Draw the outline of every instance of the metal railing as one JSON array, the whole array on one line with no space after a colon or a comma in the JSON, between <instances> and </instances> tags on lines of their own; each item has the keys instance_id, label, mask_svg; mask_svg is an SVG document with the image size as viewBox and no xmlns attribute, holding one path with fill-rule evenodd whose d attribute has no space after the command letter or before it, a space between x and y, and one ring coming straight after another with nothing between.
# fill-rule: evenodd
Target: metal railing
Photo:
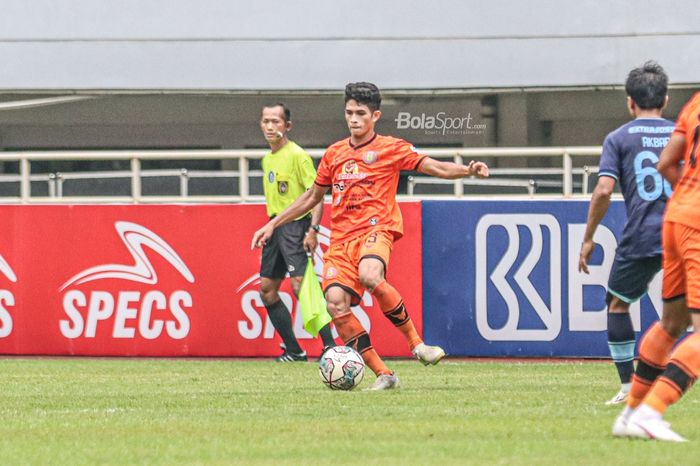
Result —
<instances>
[{"instance_id":1,"label":"metal railing","mask_svg":"<svg viewBox=\"0 0 700 466\"><path fill-rule=\"evenodd\" d=\"M522 188L530 197L534 197L538 188L554 188L563 189L563 182L533 178L511 178L499 177L506 175L522 177L524 175L564 175L564 170L560 168L495 168L490 170L490 179L478 179L470 178L454 181L425 176L421 177L413 176L408 176L407 195L412 196L417 195L415 191L417 185L453 185L460 182L464 186L489 186L513 188ZM585 195L589 194L589 183L590 175L598 172L598 166L584 166L580 168L573 168L571 172L572 176L580 176L582 181L578 183L572 181L571 186L579 189L581 194ZM419 194L423 197L444 196L432 194Z\"/></svg>"},{"instance_id":2,"label":"metal railing","mask_svg":"<svg viewBox=\"0 0 700 466\"><path fill-rule=\"evenodd\" d=\"M127 202L133 203L157 202L242 202L263 200L262 196L250 193L249 177L262 176L260 170L249 170L250 160L260 160L268 151L260 149L254 150L123 151L102 151L0 152L0 161L19 162L19 174L0 175L0 182L20 182L19 196L0 197L0 202L11 203ZM532 197L537 187L551 182L528 179L506 178L506 176L539 175L561 175L561 193L564 198L574 195L574 175L582 175L581 192L585 195L588 191L588 177L594 171L590 167L573 168L573 157L598 156L601 150L599 146L585 147L497 148L473 148L428 149L420 151L433 158L461 163L484 158L513 158L552 157L561 159L561 168L495 168L491 170L492 177L488 179L438 180L428 177L410 177L408 195L413 195L416 184L451 184L453 188L451 197L464 197L464 185L521 187ZM63 196L63 183L69 179L130 178L130 196ZM130 161L130 170L68 173L32 174L31 162L64 161L120 161ZM205 171L180 169L164 170L142 170L142 162L147 160L190 161L213 160L236 160L238 170ZM215 178L228 177L238 180L238 195L219 195L193 196L189 194L189 180L193 178ZM142 179L146 177L168 177L177 176L180 181L179 196L142 195ZM30 183L45 180L48 184L48 196L32 196ZM312 149L307 151L313 158L320 158L324 151L320 149Z\"/></svg>"}]
</instances>

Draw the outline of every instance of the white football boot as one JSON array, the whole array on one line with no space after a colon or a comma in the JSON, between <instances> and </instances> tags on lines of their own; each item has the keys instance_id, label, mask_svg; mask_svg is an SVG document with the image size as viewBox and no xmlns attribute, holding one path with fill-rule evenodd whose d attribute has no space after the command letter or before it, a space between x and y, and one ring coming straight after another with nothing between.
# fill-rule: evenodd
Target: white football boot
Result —
<instances>
[{"instance_id":1,"label":"white football boot","mask_svg":"<svg viewBox=\"0 0 700 466\"><path fill-rule=\"evenodd\" d=\"M627 391L620 390L614 397L604 403L607 405L616 405L621 404L626 402L629 394L629 392Z\"/></svg>"},{"instance_id":2,"label":"white football boot","mask_svg":"<svg viewBox=\"0 0 700 466\"><path fill-rule=\"evenodd\" d=\"M612 436L620 438L628 437L629 435L627 431L628 422L630 417L633 412L625 408L616 418L612 427Z\"/></svg>"},{"instance_id":3,"label":"white football boot","mask_svg":"<svg viewBox=\"0 0 700 466\"><path fill-rule=\"evenodd\" d=\"M397 389L401 387L400 382L398 378L395 374L380 374L377 378L370 386L365 389L367 391L376 391L392 389Z\"/></svg>"},{"instance_id":4,"label":"white football boot","mask_svg":"<svg viewBox=\"0 0 700 466\"><path fill-rule=\"evenodd\" d=\"M650 440L656 440L672 442L686 442L687 440L672 430L669 423L660 418L642 418L633 414L628 421L626 431L628 437L640 438Z\"/></svg>"},{"instance_id":5,"label":"white football boot","mask_svg":"<svg viewBox=\"0 0 700 466\"><path fill-rule=\"evenodd\" d=\"M412 352L417 359L424 365L434 365L438 363L445 355L445 351L441 347L437 346L431 346L424 343L421 343L414 347Z\"/></svg>"}]
</instances>

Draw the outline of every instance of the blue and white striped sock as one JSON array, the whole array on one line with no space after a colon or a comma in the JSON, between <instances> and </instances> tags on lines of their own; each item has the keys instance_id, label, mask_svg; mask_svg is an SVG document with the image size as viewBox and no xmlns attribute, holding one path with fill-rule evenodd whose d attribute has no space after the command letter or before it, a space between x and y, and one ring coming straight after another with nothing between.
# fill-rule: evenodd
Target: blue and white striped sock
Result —
<instances>
[{"instance_id":1,"label":"blue and white striped sock","mask_svg":"<svg viewBox=\"0 0 700 466\"><path fill-rule=\"evenodd\" d=\"M629 313L608 313L608 344L612 358L616 366L620 378L621 384L629 384L634 370L634 361L635 335L631 319Z\"/></svg>"}]
</instances>

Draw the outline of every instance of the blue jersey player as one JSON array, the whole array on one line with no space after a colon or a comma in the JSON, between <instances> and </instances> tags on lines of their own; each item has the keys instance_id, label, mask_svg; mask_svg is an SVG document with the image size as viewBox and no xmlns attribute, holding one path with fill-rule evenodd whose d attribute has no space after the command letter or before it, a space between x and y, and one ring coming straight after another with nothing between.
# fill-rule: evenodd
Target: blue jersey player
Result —
<instances>
[{"instance_id":1,"label":"blue jersey player","mask_svg":"<svg viewBox=\"0 0 700 466\"><path fill-rule=\"evenodd\" d=\"M599 165L598 182L592 196L588 214L587 225L579 257L579 270L589 274L588 263L595 246L592 237L608 209L612 192L618 182L624 199L627 215L627 220L616 253L609 279L606 300L608 308L607 321L609 349L621 381L621 390L605 404L623 403L627 398L634 367L635 334L629 312L630 304L640 299L647 291L649 283L661 268L661 228L665 206L672 189L656 170L659 155L669 139L675 123L660 117L668 101L667 90L668 79L662 67L654 62L648 62L629 73L625 86L629 113L634 119L609 134L605 139Z\"/></svg>"}]
</instances>

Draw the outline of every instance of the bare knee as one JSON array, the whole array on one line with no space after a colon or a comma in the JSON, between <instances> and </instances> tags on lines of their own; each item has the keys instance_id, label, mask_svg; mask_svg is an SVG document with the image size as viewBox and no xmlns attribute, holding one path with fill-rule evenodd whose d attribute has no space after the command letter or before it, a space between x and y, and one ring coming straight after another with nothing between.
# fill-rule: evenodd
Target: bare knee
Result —
<instances>
[{"instance_id":1,"label":"bare knee","mask_svg":"<svg viewBox=\"0 0 700 466\"><path fill-rule=\"evenodd\" d=\"M279 288L279 284L268 280L262 280L260 288L260 295L264 305L268 306L273 304L280 300L280 297L278 292Z\"/></svg>"},{"instance_id":2,"label":"bare knee","mask_svg":"<svg viewBox=\"0 0 700 466\"><path fill-rule=\"evenodd\" d=\"M625 313L629 313L629 309L630 305L617 297L613 295L609 295L611 296L609 300L608 307L608 312L612 314Z\"/></svg>"},{"instance_id":3,"label":"bare knee","mask_svg":"<svg viewBox=\"0 0 700 466\"><path fill-rule=\"evenodd\" d=\"M663 315L662 313L661 324L662 328L670 335L675 338L679 338L686 330L691 323L691 320L684 297L676 300L664 302Z\"/></svg>"},{"instance_id":4,"label":"bare knee","mask_svg":"<svg viewBox=\"0 0 700 466\"><path fill-rule=\"evenodd\" d=\"M291 277L290 282L291 280L291 285L294 295L298 297L301 286L302 277Z\"/></svg>"},{"instance_id":5,"label":"bare knee","mask_svg":"<svg viewBox=\"0 0 700 466\"><path fill-rule=\"evenodd\" d=\"M351 312L350 305L350 297L347 292L338 287L331 287L326 292L327 309L332 318L335 318Z\"/></svg>"},{"instance_id":6,"label":"bare knee","mask_svg":"<svg viewBox=\"0 0 700 466\"><path fill-rule=\"evenodd\" d=\"M374 258L366 258L361 260L358 270L359 279L363 286L371 292L384 280L384 265L382 261Z\"/></svg>"},{"instance_id":7,"label":"bare knee","mask_svg":"<svg viewBox=\"0 0 700 466\"><path fill-rule=\"evenodd\" d=\"M687 329L691 323L689 314L684 316L677 316L672 319L662 319L661 324L662 328L671 336L676 339L680 337Z\"/></svg>"}]
</instances>

